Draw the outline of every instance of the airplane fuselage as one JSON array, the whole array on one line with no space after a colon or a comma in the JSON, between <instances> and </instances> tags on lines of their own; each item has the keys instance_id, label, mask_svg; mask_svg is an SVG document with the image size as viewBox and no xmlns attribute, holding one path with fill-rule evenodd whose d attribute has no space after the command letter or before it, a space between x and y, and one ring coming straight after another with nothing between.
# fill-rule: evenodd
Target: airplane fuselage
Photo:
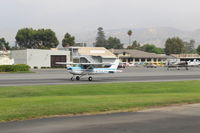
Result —
<instances>
[{"instance_id":1,"label":"airplane fuselage","mask_svg":"<svg viewBox=\"0 0 200 133\"><path fill-rule=\"evenodd\" d=\"M117 69L111 68L99 68L87 69L83 69L80 67L71 67L67 69L69 73L73 74L74 75L89 75L102 74L109 73L113 73L117 72Z\"/></svg>"},{"instance_id":2,"label":"airplane fuselage","mask_svg":"<svg viewBox=\"0 0 200 133\"><path fill-rule=\"evenodd\" d=\"M76 80L81 80L79 79L83 77L84 76L88 76L86 75L90 76L88 78L89 81L92 81L92 76L89 75L102 74L108 74L112 73L121 72L120 70L117 70L120 60L118 59L116 59L114 63L109 63L110 66L107 68L106 69L104 65L107 65L104 63L65 63L63 64L69 65L76 65L74 66L67 66L67 71L74 76L71 77L71 80L73 80L75 75ZM58 62L58 64L62 64L64 63L60 62L62 63ZM105 68L100 68L103 67Z\"/></svg>"}]
</instances>

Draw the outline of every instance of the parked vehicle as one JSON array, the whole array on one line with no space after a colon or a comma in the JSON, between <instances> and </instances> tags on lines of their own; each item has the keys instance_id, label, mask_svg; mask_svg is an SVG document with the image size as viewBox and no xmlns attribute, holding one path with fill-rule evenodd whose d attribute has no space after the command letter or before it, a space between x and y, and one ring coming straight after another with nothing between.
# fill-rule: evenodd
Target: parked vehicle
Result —
<instances>
[{"instance_id":1,"label":"parked vehicle","mask_svg":"<svg viewBox=\"0 0 200 133\"><path fill-rule=\"evenodd\" d=\"M152 63L150 63L146 64L146 67L149 68L157 68L157 66L156 65Z\"/></svg>"},{"instance_id":2,"label":"parked vehicle","mask_svg":"<svg viewBox=\"0 0 200 133\"><path fill-rule=\"evenodd\" d=\"M120 64L119 62L118 68L125 68L126 67L125 63L121 62Z\"/></svg>"},{"instance_id":3,"label":"parked vehicle","mask_svg":"<svg viewBox=\"0 0 200 133\"><path fill-rule=\"evenodd\" d=\"M129 66L135 66L135 64L133 63L129 63Z\"/></svg>"}]
</instances>

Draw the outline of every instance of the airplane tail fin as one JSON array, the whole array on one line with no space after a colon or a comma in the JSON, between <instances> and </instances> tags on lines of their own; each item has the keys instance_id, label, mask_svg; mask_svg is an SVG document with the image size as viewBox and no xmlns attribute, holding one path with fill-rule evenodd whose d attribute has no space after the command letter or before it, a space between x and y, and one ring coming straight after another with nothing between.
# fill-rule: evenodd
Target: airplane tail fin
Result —
<instances>
[{"instance_id":1,"label":"airplane tail fin","mask_svg":"<svg viewBox=\"0 0 200 133\"><path fill-rule=\"evenodd\" d=\"M110 68L115 69L117 69L119 65L120 61L119 59L116 59L114 63L110 66Z\"/></svg>"}]
</instances>

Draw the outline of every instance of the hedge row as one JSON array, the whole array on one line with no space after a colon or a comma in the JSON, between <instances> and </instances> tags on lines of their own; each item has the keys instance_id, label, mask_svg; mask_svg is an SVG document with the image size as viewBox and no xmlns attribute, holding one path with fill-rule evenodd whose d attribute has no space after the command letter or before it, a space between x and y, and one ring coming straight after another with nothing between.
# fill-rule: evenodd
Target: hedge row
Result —
<instances>
[{"instance_id":1,"label":"hedge row","mask_svg":"<svg viewBox=\"0 0 200 133\"><path fill-rule=\"evenodd\" d=\"M0 72L14 72L29 71L30 70L30 66L29 66L25 64L18 64L16 65L0 65Z\"/></svg>"}]
</instances>

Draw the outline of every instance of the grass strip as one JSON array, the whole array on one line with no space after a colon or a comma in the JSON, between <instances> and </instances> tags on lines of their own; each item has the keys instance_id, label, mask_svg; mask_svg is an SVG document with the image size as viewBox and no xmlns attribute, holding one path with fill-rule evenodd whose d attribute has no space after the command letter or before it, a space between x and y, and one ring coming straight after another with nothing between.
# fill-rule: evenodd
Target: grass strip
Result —
<instances>
[{"instance_id":1,"label":"grass strip","mask_svg":"<svg viewBox=\"0 0 200 133\"><path fill-rule=\"evenodd\" d=\"M86 113L101 112L118 110L135 109L141 109L156 106L160 106L181 103L196 103L200 102L200 81L180 81L176 82L164 82L130 83L118 83L106 84L72 85L62 85L40 86L27 86L5 87L0 87L0 121L22 120L27 119L43 117L56 115L79 114Z\"/></svg>"}]
</instances>

